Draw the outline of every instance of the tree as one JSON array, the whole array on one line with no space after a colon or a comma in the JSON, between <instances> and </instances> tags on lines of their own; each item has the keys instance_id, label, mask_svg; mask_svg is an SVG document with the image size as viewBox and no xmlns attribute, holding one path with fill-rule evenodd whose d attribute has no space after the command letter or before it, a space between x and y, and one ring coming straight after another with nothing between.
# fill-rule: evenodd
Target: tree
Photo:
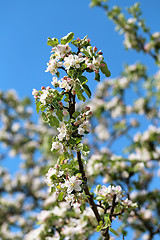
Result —
<instances>
[{"instance_id":1,"label":"tree","mask_svg":"<svg viewBox=\"0 0 160 240\"><path fill-rule=\"evenodd\" d=\"M20 155L25 160L22 165L22 170L12 179L5 169L1 168L1 176L0 189L2 194L0 199L1 205L0 217L1 221L0 235L2 239L88 239L96 230L102 233L100 239L113 239L112 232L114 235L126 236L129 226L134 233L133 239L152 239L159 234L159 216L160 194L152 182L156 179L159 156L159 71L152 76L148 76L147 67L140 63L132 65L127 65L121 75L115 79L107 79L98 84L96 93L86 106L90 107L81 106L75 110L75 93L79 100L85 101L84 91L90 97L91 93L87 84L87 78L82 74L86 71L95 72L95 77L99 82L99 68L108 78L109 72L100 52L90 46L90 42L87 38L74 40L72 33L61 39L61 46L56 39L49 39L48 44L52 46L54 53L62 54L59 58L64 58L64 68L58 59L59 65L55 66L56 57L52 56L47 70L58 75L57 69L63 68L69 76L60 81L54 78L52 84L56 87L62 88L62 94L49 88L42 87L40 91L34 90L32 94L36 97L37 111L42 110L42 117L45 122L50 124L51 128L41 120L35 124L31 119L31 111L26 107L30 104L28 99L21 100L12 92L1 93L1 141L8 151L2 151L1 158L5 157L10 150L10 155ZM119 7L110 8L104 1L92 1L92 6L101 6L107 13L108 17L114 21L118 29L125 37L124 43L126 47L145 52L159 65L159 43L160 37L159 33L151 34L141 17L140 4L136 4L128 9L133 18L126 19ZM111 228L112 220L116 217L121 219L121 224L118 230ZM48 170L46 181L50 184L55 184L50 188L55 191L48 196L44 176ZM89 126L88 118L89 116L92 130L86 142L81 143L84 134L89 132ZM77 58L71 50L67 43L71 41L78 49ZM67 112L70 112L64 126L59 123ZM127 200L122 200L121 187L127 195ZM69 102L68 109L62 100L62 96L66 96L66 102ZM38 220L40 227L32 230ZM127 94L134 95L134 102L129 98ZM76 150L77 156L71 154L72 150ZM88 186L93 186L94 196ZM80 80L73 83L71 78ZM89 60L81 59L85 55ZM132 201L138 205L136 209ZM58 135L54 128L58 128ZM80 151L84 155L82 160ZM58 157L59 161L54 169ZM145 121L146 128L142 127ZM55 111L55 115L50 113ZM67 134L72 135L67 138ZM59 151L62 147L63 151Z\"/></svg>"}]
</instances>

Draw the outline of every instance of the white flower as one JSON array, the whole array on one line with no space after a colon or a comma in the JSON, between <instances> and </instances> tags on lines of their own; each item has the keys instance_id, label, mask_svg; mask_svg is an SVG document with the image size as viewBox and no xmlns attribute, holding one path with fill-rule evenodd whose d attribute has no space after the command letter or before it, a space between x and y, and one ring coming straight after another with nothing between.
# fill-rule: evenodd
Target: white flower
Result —
<instances>
[{"instance_id":1,"label":"white flower","mask_svg":"<svg viewBox=\"0 0 160 240\"><path fill-rule=\"evenodd\" d=\"M59 87L62 88L63 88L67 91L69 91L74 84L74 80L70 78L65 77L61 79L61 82L59 82Z\"/></svg>"},{"instance_id":2,"label":"white flower","mask_svg":"<svg viewBox=\"0 0 160 240\"><path fill-rule=\"evenodd\" d=\"M93 59L92 63L94 67L93 66L93 70L98 70L100 66L102 59L103 61L103 56L101 55L100 54L97 58L93 57Z\"/></svg>"},{"instance_id":3,"label":"white flower","mask_svg":"<svg viewBox=\"0 0 160 240\"><path fill-rule=\"evenodd\" d=\"M60 150L58 149L63 149L63 145L61 143L57 142L53 142L52 145L51 151L53 151L53 149Z\"/></svg>"},{"instance_id":4,"label":"white flower","mask_svg":"<svg viewBox=\"0 0 160 240\"><path fill-rule=\"evenodd\" d=\"M63 122L60 128L57 128L57 129L59 132L58 138L61 142L62 141L64 137L65 137L67 132L66 128L66 124L64 123Z\"/></svg>"},{"instance_id":5,"label":"white flower","mask_svg":"<svg viewBox=\"0 0 160 240\"><path fill-rule=\"evenodd\" d=\"M100 140L107 140L110 136L110 135L105 125L101 124L100 124L96 126L95 131L95 132Z\"/></svg>"},{"instance_id":6,"label":"white flower","mask_svg":"<svg viewBox=\"0 0 160 240\"><path fill-rule=\"evenodd\" d=\"M53 76L56 72L57 74L57 68L61 67L63 64L62 62L57 62L57 60L56 59L52 59L48 62L50 63L47 63L47 67L48 66L45 72L50 72Z\"/></svg>"},{"instance_id":7,"label":"white flower","mask_svg":"<svg viewBox=\"0 0 160 240\"><path fill-rule=\"evenodd\" d=\"M66 196L65 199L68 203L69 203L73 202L74 198L74 194L70 194Z\"/></svg>"},{"instance_id":8,"label":"white flower","mask_svg":"<svg viewBox=\"0 0 160 240\"><path fill-rule=\"evenodd\" d=\"M33 88L32 93L33 96L37 96L39 93L35 88L34 90Z\"/></svg>"},{"instance_id":9,"label":"white flower","mask_svg":"<svg viewBox=\"0 0 160 240\"><path fill-rule=\"evenodd\" d=\"M43 232L45 227L46 226L42 225L36 229L32 230L28 233L25 235L24 239L27 240L40 240L40 236L41 232Z\"/></svg>"},{"instance_id":10,"label":"white flower","mask_svg":"<svg viewBox=\"0 0 160 240\"><path fill-rule=\"evenodd\" d=\"M55 87L58 87L59 85L59 80L58 82L57 77L53 77L52 80L51 84Z\"/></svg>"},{"instance_id":11,"label":"white flower","mask_svg":"<svg viewBox=\"0 0 160 240\"><path fill-rule=\"evenodd\" d=\"M53 186L53 185L52 178L51 180L52 175L56 175L57 177L61 177L63 175L64 171L60 171L57 169L50 167L47 174L46 173L46 177L45 181L48 186Z\"/></svg>"},{"instance_id":12,"label":"white flower","mask_svg":"<svg viewBox=\"0 0 160 240\"><path fill-rule=\"evenodd\" d=\"M84 58L80 57L76 55L75 56L71 55L68 56L70 57L65 57L64 60L64 64L62 64L66 67L67 71L70 67L80 68L80 63L84 61Z\"/></svg>"},{"instance_id":13,"label":"white flower","mask_svg":"<svg viewBox=\"0 0 160 240\"><path fill-rule=\"evenodd\" d=\"M43 221L42 222L46 220L50 215L52 212L47 210L42 210L37 216L37 220L39 221Z\"/></svg>"},{"instance_id":14,"label":"white flower","mask_svg":"<svg viewBox=\"0 0 160 240\"><path fill-rule=\"evenodd\" d=\"M64 58L65 55L71 51L71 48L68 44L68 43L64 45L59 44L57 47L53 48L54 53L55 51L54 55L56 58L57 59Z\"/></svg>"},{"instance_id":15,"label":"white flower","mask_svg":"<svg viewBox=\"0 0 160 240\"><path fill-rule=\"evenodd\" d=\"M85 121L79 126L78 130L78 134L83 135L85 131L89 132L90 130L91 125L88 120L86 121Z\"/></svg>"},{"instance_id":16,"label":"white flower","mask_svg":"<svg viewBox=\"0 0 160 240\"><path fill-rule=\"evenodd\" d=\"M95 193L98 195L105 196L107 201L108 201L109 204L112 204L113 199L113 195L117 195L116 196L115 202L119 202L121 200L122 196L122 188L119 186L111 186L111 185L108 187L107 188L104 184L99 191L96 188Z\"/></svg>"},{"instance_id":17,"label":"white flower","mask_svg":"<svg viewBox=\"0 0 160 240\"><path fill-rule=\"evenodd\" d=\"M51 178L51 176L56 174L57 173L56 169L55 169L51 167L52 168L49 168L47 175L46 173L46 177L45 181L48 186L51 186L53 184Z\"/></svg>"},{"instance_id":18,"label":"white flower","mask_svg":"<svg viewBox=\"0 0 160 240\"><path fill-rule=\"evenodd\" d=\"M46 103L46 99L49 93L49 91L47 90L42 90L43 92L40 96L40 102L45 105Z\"/></svg>"},{"instance_id":19,"label":"white flower","mask_svg":"<svg viewBox=\"0 0 160 240\"><path fill-rule=\"evenodd\" d=\"M68 180L65 180L65 183L61 185L62 188L67 187L67 193L70 194L73 190L77 191L81 191L81 187L80 186L82 183L82 181L77 179L77 177L73 176L71 177L69 177Z\"/></svg>"}]
</instances>

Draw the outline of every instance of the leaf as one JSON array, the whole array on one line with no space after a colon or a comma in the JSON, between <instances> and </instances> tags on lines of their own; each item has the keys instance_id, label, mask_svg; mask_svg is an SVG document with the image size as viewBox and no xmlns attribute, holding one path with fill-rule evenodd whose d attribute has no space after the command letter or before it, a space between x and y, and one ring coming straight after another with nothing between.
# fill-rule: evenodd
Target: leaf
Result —
<instances>
[{"instance_id":1,"label":"leaf","mask_svg":"<svg viewBox=\"0 0 160 240\"><path fill-rule=\"evenodd\" d=\"M96 186L96 191L99 191L101 189L101 185L100 184Z\"/></svg>"},{"instance_id":2,"label":"leaf","mask_svg":"<svg viewBox=\"0 0 160 240\"><path fill-rule=\"evenodd\" d=\"M58 79L60 76L60 74L57 70L56 75Z\"/></svg>"},{"instance_id":3,"label":"leaf","mask_svg":"<svg viewBox=\"0 0 160 240\"><path fill-rule=\"evenodd\" d=\"M59 43L57 38L52 38L51 40L50 36L47 41L47 45L54 47L58 45Z\"/></svg>"},{"instance_id":4,"label":"leaf","mask_svg":"<svg viewBox=\"0 0 160 240\"><path fill-rule=\"evenodd\" d=\"M39 113L41 102L37 101L36 102L36 109L37 113Z\"/></svg>"},{"instance_id":5,"label":"leaf","mask_svg":"<svg viewBox=\"0 0 160 240\"><path fill-rule=\"evenodd\" d=\"M85 92L90 99L91 97L91 92L88 86L89 85L83 84L82 87Z\"/></svg>"},{"instance_id":6,"label":"leaf","mask_svg":"<svg viewBox=\"0 0 160 240\"><path fill-rule=\"evenodd\" d=\"M48 117L47 119L46 113L42 112L41 115L44 122L48 122Z\"/></svg>"},{"instance_id":7,"label":"leaf","mask_svg":"<svg viewBox=\"0 0 160 240\"><path fill-rule=\"evenodd\" d=\"M88 79L84 76L79 76L78 78L80 81L82 85L88 82Z\"/></svg>"},{"instance_id":8,"label":"leaf","mask_svg":"<svg viewBox=\"0 0 160 240\"><path fill-rule=\"evenodd\" d=\"M68 141L69 143L73 145L76 144L76 139L74 138L70 138Z\"/></svg>"},{"instance_id":9,"label":"leaf","mask_svg":"<svg viewBox=\"0 0 160 240\"><path fill-rule=\"evenodd\" d=\"M95 73L95 78L94 79L99 82L100 82L100 74L99 73Z\"/></svg>"},{"instance_id":10,"label":"leaf","mask_svg":"<svg viewBox=\"0 0 160 240\"><path fill-rule=\"evenodd\" d=\"M52 181L57 180L57 178L56 174L53 174L50 178Z\"/></svg>"},{"instance_id":11,"label":"leaf","mask_svg":"<svg viewBox=\"0 0 160 240\"><path fill-rule=\"evenodd\" d=\"M116 232L118 231L113 230L115 229L109 228L110 231L117 236L118 236L120 235Z\"/></svg>"},{"instance_id":12,"label":"leaf","mask_svg":"<svg viewBox=\"0 0 160 240\"><path fill-rule=\"evenodd\" d=\"M83 54L86 55L88 57L90 57L89 53L88 52L88 51L83 48L82 47L81 52L85 53Z\"/></svg>"},{"instance_id":13,"label":"leaf","mask_svg":"<svg viewBox=\"0 0 160 240\"><path fill-rule=\"evenodd\" d=\"M85 102L86 98L84 97L82 93L83 93L83 90L82 90L80 85L77 83L75 85L75 89L77 96L78 99L81 100Z\"/></svg>"},{"instance_id":14,"label":"leaf","mask_svg":"<svg viewBox=\"0 0 160 240\"><path fill-rule=\"evenodd\" d=\"M84 212L85 208L85 204L81 204L80 209L82 214Z\"/></svg>"},{"instance_id":15,"label":"leaf","mask_svg":"<svg viewBox=\"0 0 160 240\"><path fill-rule=\"evenodd\" d=\"M58 197L58 200L61 201L63 200L63 197L64 193L62 192L61 191Z\"/></svg>"},{"instance_id":16,"label":"leaf","mask_svg":"<svg viewBox=\"0 0 160 240\"><path fill-rule=\"evenodd\" d=\"M71 42L74 37L74 33L72 32L69 33L65 36L62 38L61 39L61 44L65 45L67 43Z\"/></svg>"},{"instance_id":17,"label":"leaf","mask_svg":"<svg viewBox=\"0 0 160 240\"><path fill-rule=\"evenodd\" d=\"M106 63L103 61L102 60L100 67L101 72L104 74L105 74L106 77L110 77L111 73L108 68Z\"/></svg>"},{"instance_id":18,"label":"leaf","mask_svg":"<svg viewBox=\"0 0 160 240\"><path fill-rule=\"evenodd\" d=\"M90 151L88 146L87 145L83 145L83 149L81 150L83 155L85 156L89 154Z\"/></svg>"},{"instance_id":19,"label":"leaf","mask_svg":"<svg viewBox=\"0 0 160 240\"><path fill-rule=\"evenodd\" d=\"M102 229L103 223L104 222L100 221L98 226L96 228L97 232L98 232Z\"/></svg>"},{"instance_id":20,"label":"leaf","mask_svg":"<svg viewBox=\"0 0 160 240\"><path fill-rule=\"evenodd\" d=\"M59 123L58 119L54 116L50 115L48 118L48 122L51 127L59 127Z\"/></svg>"},{"instance_id":21,"label":"leaf","mask_svg":"<svg viewBox=\"0 0 160 240\"><path fill-rule=\"evenodd\" d=\"M60 121L64 120L63 119L63 112L61 110L57 110L56 113L57 116Z\"/></svg>"},{"instance_id":22,"label":"leaf","mask_svg":"<svg viewBox=\"0 0 160 240\"><path fill-rule=\"evenodd\" d=\"M111 225L110 216L109 218L109 213L105 215L104 218L105 225L104 228L106 228L110 226Z\"/></svg>"},{"instance_id":23,"label":"leaf","mask_svg":"<svg viewBox=\"0 0 160 240\"><path fill-rule=\"evenodd\" d=\"M65 94L64 102L65 100L65 102L69 102L69 98L68 94Z\"/></svg>"},{"instance_id":24,"label":"leaf","mask_svg":"<svg viewBox=\"0 0 160 240\"><path fill-rule=\"evenodd\" d=\"M67 158L65 159L70 158L70 154L68 152L64 152L63 154L64 158Z\"/></svg>"},{"instance_id":25,"label":"leaf","mask_svg":"<svg viewBox=\"0 0 160 240\"><path fill-rule=\"evenodd\" d=\"M59 110L59 104L57 102L53 101L51 103L52 106L58 110Z\"/></svg>"},{"instance_id":26,"label":"leaf","mask_svg":"<svg viewBox=\"0 0 160 240\"><path fill-rule=\"evenodd\" d=\"M80 112L79 111L75 111L72 116L75 118L77 118L80 114Z\"/></svg>"}]
</instances>

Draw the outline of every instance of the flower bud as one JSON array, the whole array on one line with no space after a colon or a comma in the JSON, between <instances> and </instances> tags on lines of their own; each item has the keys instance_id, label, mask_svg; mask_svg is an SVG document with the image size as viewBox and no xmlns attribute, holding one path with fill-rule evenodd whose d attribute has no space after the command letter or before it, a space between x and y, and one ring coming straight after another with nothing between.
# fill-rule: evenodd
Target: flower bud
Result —
<instances>
[{"instance_id":1,"label":"flower bud","mask_svg":"<svg viewBox=\"0 0 160 240\"><path fill-rule=\"evenodd\" d=\"M81 53L78 54L79 57L83 57L83 54Z\"/></svg>"},{"instance_id":2,"label":"flower bud","mask_svg":"<svg viewBox=\"0 0 160 240\"><path fill-rule=\"evenodd\" d=\"M90 107L89 106L85 106L84 110L87 111L91 110L90 109Z\"/></svg>"},{"instance_id":3,"label":"flower bud","mask_svg":"<svg viewBox=\"0 0 160 240\"><path fill-rule=\"evenodd\" d=\"M96 52L97 51L97 47L93 47L93 51Z\"/></svg>"},{"instance_id":4,"label":"flower bud","mask_svg":"<svg viewBox=\"0 0 160 240\"><path fill-rule=\"evenodd\" d=\"M75 90L72 90L73 95L77 95L76 94Z\"/></svg>"},{"instance_id":5,"label":"flower bud","mask_svg":"<svg viewBox=\"0 0 160 240\"><path fill-rule=\"evenodd\" d=\"M43 86L42 85L41 90L44 90L46 88Z\"/></svg>"},{"instance_id":6,"label":"flower bud","mask_svg":"<svg viewBox=\"0 0 160 240\"><path fill-rule=\"evenodd\" d=\"M100 55L103 55L102 51L101 50L97 53Z\"/></svg>"},{"instance_id":7,"label":"flower bud","mask_svg":"<svg viewBox=\"0 0 160 240\"><path fill-rule=\"evenodd\" d=\"M48 90L52 88L49 86L46 87L47 91Z\"/></svg>"}]
</instances>

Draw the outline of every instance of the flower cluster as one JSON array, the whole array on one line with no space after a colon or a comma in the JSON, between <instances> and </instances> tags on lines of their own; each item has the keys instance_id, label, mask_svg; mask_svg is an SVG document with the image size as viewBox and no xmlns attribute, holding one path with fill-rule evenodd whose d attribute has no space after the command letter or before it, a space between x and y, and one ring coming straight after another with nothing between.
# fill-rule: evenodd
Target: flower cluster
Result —
<instances>
[{"instance_id":1,"label":"flower cluster","mask_svg":"<svg viewBox=\"0 0 160 240\"><path fill-rule=\"evenodd\" d=\"M58 199L62 201L62 199L64 199L73 206L76 207L81 205L83 199L82 188L82 181L78 176L69 176L67 170L63 171L64 170L60 170L60 166L56 165L55 168L49 168L48 172L46 175L46 182L49 187L50 185L50 192L54 190L53 189L55 190L57 195L59 195Z\"/></svg>"},{"instance_id":2,"label":"flower cluster","mask_svg":"<svg viewBox=\"0 0 160 240\"><path fill-rule=\"evenodd\" d=\"M105 206L106 202L107 202L108 207L108 211L110 211L110 207L113 207L114 205L114 211L116 214L122 212L126 209L129 210L133 210L131 209L137 208L137 204L132 202L132 201L127 198L123 200L124 195L125 196L123 191L122 190L121 186L111 186L111 185L107 187L104 184L103 186L99 185L98 185L94 191L97 196L96 197L96 198L101 204Z\"/></svg>"},{"instance_id":3,"label":"flower cluster","mask_svg":"<svg viewBox=\"0 0 160 240\"><path fill-rule=\"evenodd\" d=\"M47 66L46 72L50 72L53 75L58 74L58 70L62 68L63 69L64 67L66 71L70 76L70 72L77 69L82 71L87 69L87 68L91 71L95 71L95 73L99 73L99 69L101 68L102 72L106 72L106 75L110 75L109 71L108 71L106 63L104 61L101 50L97 52L97 48L95 47L94 46L92 50L92 46L90 44L90 39L87 39L87 36L82 39L78 38L77 39L72 41L72 44L79 48L79 52L76 54L71 51L71 47L67 44L73 39L74 34L70 32L67 36L61 39L61 44L59 44L58 39L52 38L54 39L49 38L48 43L49 45L53 46L52 51L52 55L51 55L49 63L47 63L48 67ZM55 79L53 79L54 83Z\"/></svg>"},{"instance_id":4,"label":"flower cluster","mask_svg":"<svg viewBox=\"0 0 160 240\"><path fill-rule=\"evenodd\" d=\"M106 77L110 76L110 73L105 62L101 51L97 51L97 47L91 47L90 40L86 38L73 40L74 34L70 33L61 39L61 43L58 42L58 39L49 39L48 44L52 46L52 52L46 72L50 72L53 76L51 83L55 89L42 87L40 91L33 89L32 93L36 101L37 112L41 111L43 120L52 127L56 127L57 131L57 135L53 137L51 151L54 153L60 152L61 153L54 168L50 167L46 176L46 182L50 189L51 194L56 193L58 201L65 201L75 208L79 207L83 213L86 206L86 200L89 202L94 214L98 219L100 230L102 230L101 220L100 222L101 217L94 200L101 201L101 206L104 211L102 215L110 212L111 215L109 219L110 224L106 223L102 228L109 228L112 222L112 218L122 214L124 210L137 207L129 200L121 200L124 196L120 187L104 187L97 186L95 193L97 193L97 197L93 200L93 197L89 190L85 174L84 165L84 160L81 155L85 156L89 154L89 146L82 143L83 135L90 132L91 125L89 121L89 118L92 114L90 107L86 106L80 111L76 111L76 98L81 101L85 102L86 100L84 93L90 98L91 94L90 88L87 84L88 80L84 73L87 72L95 72L95 80L100 81L100 70ZM118 97L108 104L108 109L113 108L116 102L118 106L116 110L112 109L112 117L116 118L123 113L123 104ZM42 214L46 221L52 213L48 211ZM77 49L77 53L73 52L72 51L69 45L70 41ZM128 83L125 78L119 86L123 89ZM59 76L62 71L65 71L66 76L58 80ZM65 232L71 230L62 229L62 234L66 234ZM102 231L102 237L106 234ZM108 131L107 133L107 139L109 136ZM75 151L77 156L75 158Z\"/></svg>"}]
</instances>

